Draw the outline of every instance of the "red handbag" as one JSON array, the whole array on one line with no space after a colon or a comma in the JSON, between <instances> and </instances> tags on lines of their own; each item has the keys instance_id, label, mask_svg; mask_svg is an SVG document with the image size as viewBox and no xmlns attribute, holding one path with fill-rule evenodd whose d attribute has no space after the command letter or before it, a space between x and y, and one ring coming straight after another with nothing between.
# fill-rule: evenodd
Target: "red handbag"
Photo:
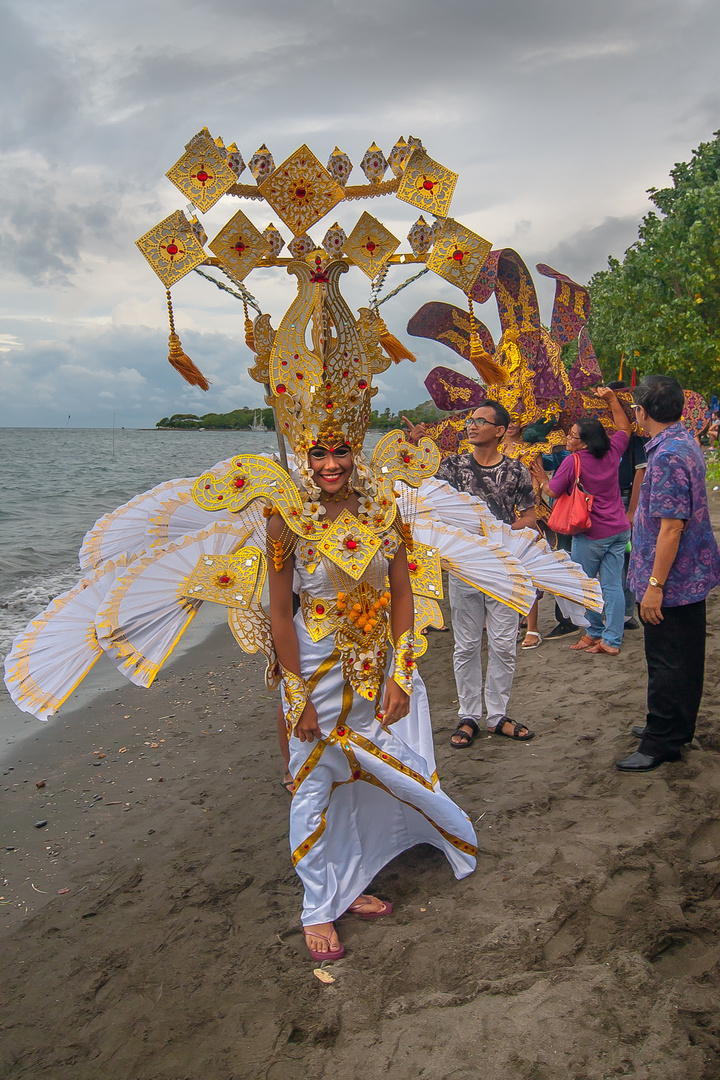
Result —
<instances>
[{"instance_id":1,"label":"red handbag","mask_svg":"<svg viewBox=\"0 0 720 1080\"><path fill-rule=\"evenodd\" d=\"M548 525L554 532L565 535L575 535L587 531L591 525L591 513L594 497L584 490L580 482L580 461L579 454L573 453L575 473L574 480L570 492L560 495L556 500L548 521Z\"/></svg>"}]
</instances>

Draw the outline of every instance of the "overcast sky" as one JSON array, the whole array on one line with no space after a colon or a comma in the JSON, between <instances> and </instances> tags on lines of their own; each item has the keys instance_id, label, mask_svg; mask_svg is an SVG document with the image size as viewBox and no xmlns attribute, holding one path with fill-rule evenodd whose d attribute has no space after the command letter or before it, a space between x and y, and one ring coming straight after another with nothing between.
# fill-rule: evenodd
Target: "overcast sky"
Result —
<instances>
[{"instance_id":1,"label":"overcast sky","mask_svg":"<svg viewBox=\"0 0 720 1080\"><path fill-rule=\"evenodd\" d=\"M173 288L177 327L186 350L213 384L208 394L186 385L168 364L164 289L134 245L134 240L186 201L164 175L202 125L238 146L246 160L265 141L278 164L305 140L323 163L337 143L356 165L350 182L365 182L358 163L373 139L387 155L399 136L418 135L434 158L460 174L451 214L499 246L515 247L530 267L542 260L583 282L631 244L648 205L646 188L667 185L669 170L720 127L719 5L716 0L404 0L122 0L14 0L0 4L1 155L0 162L0 426L62 426L109 427L147 427L171 412L224 411L261 402L260 388L247 377L241 306L192 273ZM410 338L420 360L380 377L380 406L409 407L428 397L421 381L431 367L453 358L441 345ZM365 207L403 240L417 213L391 196L340 208L309 231L318 242L336 216L348 231ZM407 318L427 299L444 299L464 305L463 295L430 273L381 310L392 331L403 337ZM295 290L283 269L253 273L246 282L277 325ZM240 206L263 229L273 216L269 207L225 196L203 219L210 238ZM345 295L356 308L368 300L368 278L353 268ZM536 274L544 319L549 322L553 289ZM477 312L495 330L497 321L488 304ZM393 268L387 288L400 283L409 271Z\"/></svg>"}]
</instances>

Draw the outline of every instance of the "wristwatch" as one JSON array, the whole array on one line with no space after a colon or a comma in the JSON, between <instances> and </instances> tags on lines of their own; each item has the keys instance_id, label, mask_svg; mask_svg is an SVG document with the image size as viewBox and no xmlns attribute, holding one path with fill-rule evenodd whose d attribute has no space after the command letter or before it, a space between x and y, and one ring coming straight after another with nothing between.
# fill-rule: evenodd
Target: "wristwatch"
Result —
<instances>
[{"instance_id":1,"label":"wristwatch","mask_svg":"<svg viewBox=\"0 0 720 1080\"><path fill-rule=\"evenodd\" d=\"M653 576L649 577L649 585L658 588L662 591L664 588L664 583L661 583L658 579Z\"/></svg>"}]
</instances>

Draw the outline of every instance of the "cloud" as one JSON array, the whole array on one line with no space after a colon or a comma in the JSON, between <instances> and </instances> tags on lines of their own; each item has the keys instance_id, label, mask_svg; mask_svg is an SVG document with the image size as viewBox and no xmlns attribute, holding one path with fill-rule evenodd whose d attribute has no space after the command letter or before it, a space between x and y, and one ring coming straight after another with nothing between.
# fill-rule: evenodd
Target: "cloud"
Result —
<instances>
[{"instance_id":1,"label":"cloud","mask_svg":"<svg viewBox=\"0 0 720 1080\"><path fill-rule=\"evenodd\" d=\"M717 127L716 49L720 9L708 0L608 0L601 5L562 0L445 0L367 0L362 5L346 0L279 0L263 5L251 0L130 0L114 5L70 1L3 5L0 77L8 106L0 116L4 156L0 165L0 349L4 397L0 423L52 424L63 413L91 426L124 409L142 427L173 411L211 411L261 403L261 390L247 377L240 304L192 274L172 288L182 345L214 384L207 396L185 385L168 365L165 290L134 247L134 240L185 200L163 176L204 123L228 142L236 139L246 160L265 141L279 163L305 140L323 161L338 143L356 163L353 181L362 182L358 162L373 139L388 152L400 133L420 135L433 156L460 174L452 212L498 246L514 246L529 265L542 260L583 281L633 242L650 185L664 186L670 167ZM396 408L427 396L421 381L431 366L450 358L436 343L413 340L419 364L390 369L378 381L384 402ZM465 302L438 278L428 274L382 309L391 329L400 335L409 315L428 298ZM348 232L364 208L377 216L403 241L417 213L391 198L339 206L333 214ZM295 290L284 272L253 273L246 282L277 325ZM262 228L274 216L269 207L226 197L204 219L211 237L240 206ZM354 270L342 282L352 307L367 303L369 282ZM402 281L406 268L392 268L388 289ZM320 240L331 219L310 230ZM495 313L489 309L481 315L494 328Z\"/></svg>"}]
</instances>

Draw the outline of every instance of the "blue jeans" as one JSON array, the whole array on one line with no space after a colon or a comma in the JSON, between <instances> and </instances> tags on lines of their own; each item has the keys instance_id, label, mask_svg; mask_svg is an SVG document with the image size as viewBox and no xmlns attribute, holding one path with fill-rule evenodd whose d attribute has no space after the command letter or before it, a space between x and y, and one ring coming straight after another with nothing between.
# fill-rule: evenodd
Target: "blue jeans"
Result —
<instances>
[{"instance_id":1,"label":"blue jeans","mask_svg":"<svg viewBox=\"0 0 720 1080\"><path fill-rule=\"evenodd\" d=\"M600 539L591 539L582 534L574 536L572 540L572 558L581 565L587 576L599 579L605 604L604 621L601 613L586 609L588 626L585 632L591 637L599 639L611 647L618 648L622 645L625 613L625 600L622 581L625 550L631 534L629 529L616 535Z\"/></svg>"}]
</instances>

